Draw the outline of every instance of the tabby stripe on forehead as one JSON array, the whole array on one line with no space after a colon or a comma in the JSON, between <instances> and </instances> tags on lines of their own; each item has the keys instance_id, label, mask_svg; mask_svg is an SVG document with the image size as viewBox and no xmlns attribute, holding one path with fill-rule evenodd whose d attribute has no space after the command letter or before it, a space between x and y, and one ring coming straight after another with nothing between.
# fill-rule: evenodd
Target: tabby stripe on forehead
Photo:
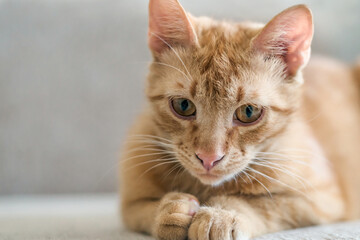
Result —
<instances>
[{"instance_id":1,"label":"tabby stripe on forehead","mask_svg":"<svg viewBox=\"0 0 360 240\"><path fill-rule=\"evenodd\" d=\"M176 82L177 86L181 88L184 88L184 85L182 83L178 82Z\"/></svg>"},{"instance_id":2,"label":"tabby stripe on forehead","mask_svg":"<svg viewBox=\"0 0 360 240\"><path fill-rule=\"evenodd\" d=\"M194 98L196 93L197 81L194 81L191 86L190 89L190 93L193 98Z\"/></svg>"},{"instance_id":3,"label":"tabby stripe on forehead","mask_svg":"<svg viewBox=\"0 0 360 240\"><path fill-rule=\"evenodd\" d=\"M149 100L152 101L158 101L163 99L166 97L163 95L156 95L152 96L148 96Z\"/></svg>"},{"instance_id":4,"label":"tabby stripe on forehead","mask_svg":"<svg viewBox=\"0 0 360 240\"><path fill-rule=\"evenodd\" d=\"M239 102L243 99L244 95L244 91L242 87L240 87L238 88L237 99L238 103Z\"/></svg>"}]
</instances>

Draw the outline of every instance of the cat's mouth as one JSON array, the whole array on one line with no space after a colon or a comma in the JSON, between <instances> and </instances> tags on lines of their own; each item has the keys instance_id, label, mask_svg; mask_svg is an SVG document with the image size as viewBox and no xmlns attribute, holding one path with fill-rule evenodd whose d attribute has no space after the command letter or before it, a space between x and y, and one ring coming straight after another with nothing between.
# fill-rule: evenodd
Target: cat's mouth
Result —
<instances>
[{"instance_id":1,"label":"cat's mouth","mask_svg":"<svg viewBox=\"0 0 360 240\"><path fill-rule=\"evenodd\" d=\"M225 182L227 182L233 179L239 172L243 171L244 168L241 168L241 170L237 169L239 171L233 172L229 172L215 171L217 172L211 171L199 171L194 174L202 183L207 185L218 186Z\"/></svg>"}]
</instances>

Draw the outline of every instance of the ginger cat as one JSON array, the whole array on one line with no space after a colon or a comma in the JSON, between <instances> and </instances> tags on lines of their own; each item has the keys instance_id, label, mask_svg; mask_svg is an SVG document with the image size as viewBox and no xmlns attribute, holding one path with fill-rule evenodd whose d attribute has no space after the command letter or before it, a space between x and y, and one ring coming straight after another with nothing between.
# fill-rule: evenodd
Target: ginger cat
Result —
<instances>
[{"instance_id":1,"label":"ginger cat","mask_svg":"<svg viewBox=\"0 0 360 240\"><path fill-rule=\"evenodd\" d=\"M149 46L153 56L146 88L148 101L142 115L137 119L126 142L120 168L123 219L128 228L167 240L196 239L248 239L264 234L281 230L356 218L360 216L359 204L360 200L360 146L360 89L355 80L355 71L337 62L321 59L310 61L309 66L304 69L310 59L310 47L313 34L312 14L306 6L298 5L281 12L266 25L247 22L242 23L220 22L204 17L196 18L185 12L177 0L150 0L149 11Z\"/></svg>"}]
</instances>

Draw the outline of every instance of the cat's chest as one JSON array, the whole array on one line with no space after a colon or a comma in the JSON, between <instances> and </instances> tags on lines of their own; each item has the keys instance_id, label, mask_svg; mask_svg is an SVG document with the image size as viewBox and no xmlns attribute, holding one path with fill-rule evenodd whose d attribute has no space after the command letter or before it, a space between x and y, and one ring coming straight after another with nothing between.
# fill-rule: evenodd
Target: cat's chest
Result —
<instances>
[{"instance_id":1,"label":"cat's chest","mask_svg":"<svg viewBox=\"0 0 360 240\"><path fill-rule=\"evenodd\" d=\"M165 186L167 192L183 192L191 194L195 196L202 202L206 202L210 198L219 195L226 195L241 194L238 184L235 187L234 184L225 184L220 186L216 186L204 185L200 181L184 170L184 172L178 174L176 173L172 176L167 178L165 181L166 185Z\"/></svg>"}]
</instances>

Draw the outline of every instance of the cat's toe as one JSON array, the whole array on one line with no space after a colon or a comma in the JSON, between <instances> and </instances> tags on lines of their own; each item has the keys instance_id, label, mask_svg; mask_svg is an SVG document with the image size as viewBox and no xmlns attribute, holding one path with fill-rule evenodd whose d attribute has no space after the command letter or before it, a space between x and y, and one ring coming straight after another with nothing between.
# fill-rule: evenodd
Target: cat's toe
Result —
<instances>
[{"instance_id":1,"label":"cat's toe","mask_svg":"<svg viewBox=\"0 0 360 240\"><path fill-rule=\"evenodd\" d=\"M189 229L189 240L210 240L214 239L229 240L247 240L250 238L242 231L241 222L239 218L231 212L224 210L206 207L201 209L200 209L193 220Z\"/></svg>"},{"instance_id":2,"label":"cat's toe","mask_svg":"<svg viewBox=\"0 0 360 240\"><path fill-rule=\"evenodd\" d=\"M197 199L189 194L177 193L169 193L163 197L160 204L158 208L157 216L155 220L155 235L158 239L165 240L183 240L187 238L188 232L188 227L190 226L193 216L199 208L199 204Z\"/></svg>"}]
</instances>

